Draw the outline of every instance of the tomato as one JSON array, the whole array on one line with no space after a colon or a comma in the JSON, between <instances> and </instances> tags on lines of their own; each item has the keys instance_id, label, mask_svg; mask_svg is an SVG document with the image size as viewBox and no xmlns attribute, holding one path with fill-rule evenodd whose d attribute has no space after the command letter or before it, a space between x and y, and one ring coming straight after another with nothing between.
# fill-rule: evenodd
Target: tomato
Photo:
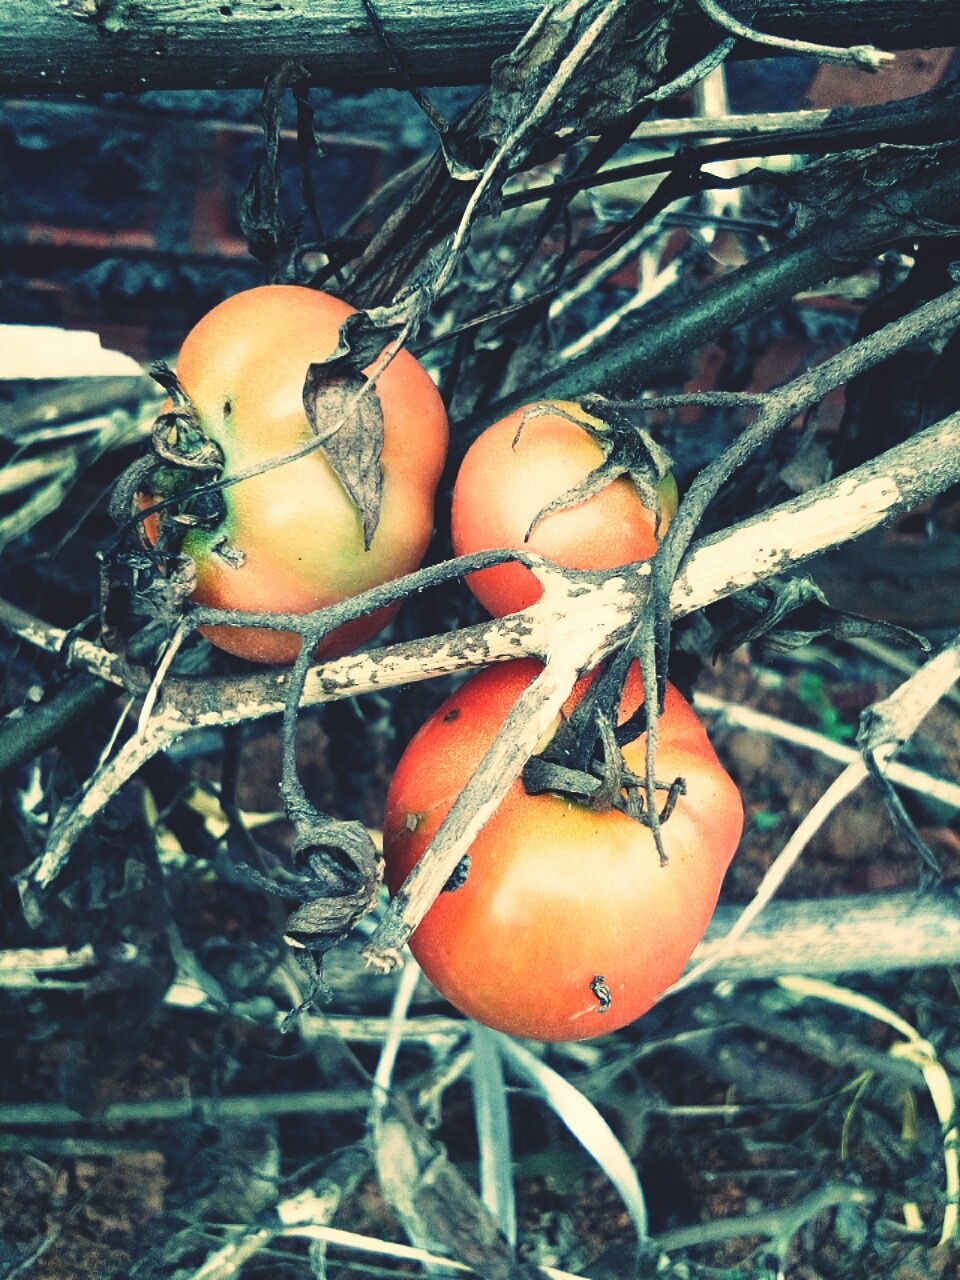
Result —
<instances>
[{"instance_id":1,"label":"tomato","mask_svg":"<svg viewBox=\"0 0 960 1280\"><path fill-rule=\"evenodd\" d=\"M742 830L743 812L738 790L718 760L694 711L670 684L657 736L656 775L660 783L683 777L687 790L661 828L668 861L662 865L649 828L616 809L600 811L556 794L529 795L518 779L471 846L464 882L444 890L411 937L410 947L429 979L452 1004L474 1019L510 1034L542 1040L580 1040L616 1030L643 1014L680 974L709 921ZM535 660L523 660L488 668L458 689L416 734L399 763L389 790L384 827L386 881L393 894L419 859L519 697L541 668ZM621 722L641 704L642 686L636 665L629 674L620 711ZM623 749L629 769L644 774L645 734ZM567 714L582 697L591 676L579 682L565 709Z\"/></svg>"},{"instance_id":2,"label":"tomato","mask_svg":"<svg viewBox=\"0 0 960 1280\"><path fill-rule=\"evenodd\" d=\"M463 458L453 493L450 530L456 555L503 547L534 551L568 568L601 570L652 557L677 505L676 485L670 475L660 482L659 496L661 504L660 523L632 479L623 475L580 504L550 513L535 525L528 540L523 539L542 508L584 480L604 459L602 447L572 416L601 431L605 424L573 402L544 402L544 406L523 406L489 428L478 437ZM499 617L529 606L542 594L537 580L529 570L513 561L468 576L468 586L490 613ZM534 407L554 407L562 412L523 417Z\"/></svg>"},{"instance_id":3,"label":"tomato","mask_svg":"<svg viewBox=\"0 0 960 1280\"><path fill-rule=\"evenodd\" d=\"M413 571L420 564L432 532L434 494L447 452L447 421L442 401L428 374L411 355L402 351L380 376L376 389L384 419L382 507L369 550L365 549L360 514L321 450L223 489L227 517L216 529L192 529L182 545L197 567L194 599L203 605L248 612L308 613ZM299 286L277 285L251 289L231 297L206 314L184 340L177 363L177 379L198 414L200 430L222 448L225 477L296 449L313 438L301 397L308 366L331 355L337 344L340 325L355 309L330 295ZM220 626L203 628L208 639L226 651L261 662L293 662L299 650L299 638L292 632ZM395 608L362 618L335 631L320 647L320 656L344 654L378 633Z\"/></svg>"}]
</instances>

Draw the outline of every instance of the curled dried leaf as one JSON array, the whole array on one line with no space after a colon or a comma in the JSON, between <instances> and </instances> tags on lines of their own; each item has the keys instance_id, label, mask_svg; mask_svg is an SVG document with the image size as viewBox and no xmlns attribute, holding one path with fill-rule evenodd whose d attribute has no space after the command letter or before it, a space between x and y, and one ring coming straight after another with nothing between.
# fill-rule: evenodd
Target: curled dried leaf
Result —
<instances>
[{"instance_id":1,"label":"curled dried leaf","mask_svg":"<svg viewBox=\"0 0 960 1280\"><path fill-rule=\"evenodd\" d=\"M729 651L744 643L759 640L772 647L788 649L804 646L825 635L839 639L866 638L885 643L928 651L931 645L924 637L906 628L882 621L844 612L831 607L825 595L810 577L798 574L790 577L772 578L751 591L738 593L734 601L741 615L740 620L724 630L715 644L716 652Z\"/></svg>"},{"instance_id":2,"label":"curled dried leaf","mask_svg":"<svg viewBox=\"0 0 960 1280\"><path fill-rule=\"evenodd\" d=\"M171 409L159 415L152 428L152 444L157 456L174 465L197 470L219 470L223 464L223 455L220 447L203 432L195 405L180 383L175 372L161 361L151 366L150 375L168 394L172 403Z\"/></svg>"},{"instance_id":3,"label":"curled dried leaf","mask_svg":"<svg viewBox=\"0 0 960 1280\"><path fill-rule=\"evenodd\" d=\"M298 819L294 853L295 861L304 868L297 885L304 902L287 919L284 936L288 944L321 954L343 939L373 904L382 878L382 860L368 832L361 824L317 816L309 817L301 815Z\"/></svg>"},{"instance_id":4,"label":"curled dried leaf","mask_svg":"<svg viewBox=\"0 0 960 1280\"><path fill-rule=\"evenodd\" d=\"M338 361L333 363L313 363L308 368L303 391L303 401L308 423L320 442L324 455L360 514L365 548L369 550L379 522L383 484L381 461L384 439L384 424L381 402L375 388L363 374Z\"/></svg>"}]
</instances>

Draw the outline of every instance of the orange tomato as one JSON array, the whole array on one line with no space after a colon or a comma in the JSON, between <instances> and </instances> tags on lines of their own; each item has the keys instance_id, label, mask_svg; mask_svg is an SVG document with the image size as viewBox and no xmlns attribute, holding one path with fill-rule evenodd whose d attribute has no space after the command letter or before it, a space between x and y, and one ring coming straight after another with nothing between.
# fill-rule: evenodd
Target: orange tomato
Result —
<instances>
[{"instance_id":1,"label":"orange tomato","mask_svg":"<svg viewBox=\"0 0 960 1280\"><path fill-rule=\"evenodd\" d=\"M499 547L534 551L570 569L609 569L651 557L677 508L677 486L670 475L660 483L660 522L632 479L623 475L581 504L552 512L535 525L528 540L523 540L532 522L545 506L583 481L603 460L602 446L571 417L600 429L605 425L574 402L545 402L543 407L561 410L523 418L533 406L521 407L483 432L466 453L454 486L451 516L452 543L457 556ZM523 609L538 599L542 591L533 573L514 561L467 576L468 586L492 616L501 616Z\"/></svg>"},{"instance_id":2,"label":"orange tomato","mask_svg":"<svg viewBox=\"0 0 960 1280\"><path fill-rule=\"evenodd\" d=\"M661 828L668 861L662 865L649 828L616 809L600 811L558 794L529 795L518 779L472 845L463 883L442 893L411 937L410 947L429 979L452 1004L474 1019L510 1034L542 1040L580 1040L615 1030L641 1016L679 975L706 928L742 831L743 811L738 790L718 760L698 717L670 684L658 730L656 777L666 784L681 776L687 789ZM389 789L383 828L387 886L395 894L423 853L524 689L542 668L533 660L492 666L462 685L417 732L399 763ZM642 686L636 665L629 674L620 710L621 723L641 705ZM634 773L643 775L646 738L643 734L624 748L625 762ZM568 713L582 697L591 677L579 682L566 707Z\"/></svg>"},{"instance_id":3,"label":"orange tomato","mask_svg":"<svg viewBox=\"0 0 960 1280\"><path fill-rule=\"evenodd\" d=\"M193 598L204 605L246 612L306 613L337 602L414 570L420 564L432 532L434 494L445 459L448 431L443 403L429 375L411 355L402 351L380 376L375 390L384 416L381 516L369 549L365 549L360 515L321 449L223 489L227 517L217 529L193 529L186 535L182 550L196 562L197 583ZM224 454L223 478L294 451L313 438L301 397L308 366L329 356L337 345L340 326L355 309L330 295L294 285L273 285L248 290L229 298L206 314L184 340L177 363L177 379L198 413L200 429L217 443ZM291 663L300 649L297 634L250 627L213 626L202 629L209 640L228 652L260 662ZM377 633L396 609L388 609L341 627L320 645L320 656L335 656L351 650Z\"/></svg>"}]
</instances>

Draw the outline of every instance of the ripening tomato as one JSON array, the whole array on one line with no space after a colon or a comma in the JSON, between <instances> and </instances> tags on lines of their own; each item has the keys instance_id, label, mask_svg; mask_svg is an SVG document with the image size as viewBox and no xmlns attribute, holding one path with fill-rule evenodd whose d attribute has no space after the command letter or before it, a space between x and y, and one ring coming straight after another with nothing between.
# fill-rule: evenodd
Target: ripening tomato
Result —
<instances>
[{"instance_id":1,"label":"ripening tomato","mask_svg":"<svg viewBox=\"0 0 960 1280\"><path fill-rule=\"evenodd\" d=\"M527 530L543 508L582 482L604 459L602 447L573 417L602 432L605 424L573 402L558 401L519 408L483 432L465 454L454 486L451 515L451 536L456 555L498 548L528 549L569 568L602 570L650 558L677 508L677 489L672 476L665 477L659 485L660 521L630 476L621 476L580 504L551 512L536 523L526 542ZM541 596L541 589L533 573L514 561L467 576L467 584L491 615L500 616L526 608ZM528 415L532 408L556 408L559 412Z\"/></svg>"},{"instance_id":2,"label":"ripening tomato","mask_svg":"<svg viewBox=\"0 0 960 1280\"><path fill-rule=\"evenodd\" d=\"M443 891L412 936L411 950L436 988L463 1013L506 1033L542 1040L580 1040L616 1030L643 1014L680 974L707 925L742 830L743 812L738 790L718 760L697 716L679 693L668 684L656 756L657 782L684 779L686 790L661 828L668 861L662 865L649 828L616 809L600 811L554 793L530 795L518 779L472 845L464 881ZM387 883L393 894L419 859L524 689L542 668L535 660L523 660L489 668L460 687L416 734L397 767L388 796L383 836ZM641 704L643 688L635 666L628 677L620 712L621 723ZM628 768L643 776L644 734L623 749ZM565 709L567 714L582 697L592 676L579 681Z\"/></svg>"},{"instance_id":3,"label":"ripening tomato","mask_svg":"<svg viewBox=\"0 0 960 1280\"><path fill-rule=\"evenodd\" d=\"M191 529L182 546L195 563L198 578L193 598L204 605L248 612L304 613L332 604L410 572L420 565L432 531L434 494L445 459L448 433L444 407L430 376L410 354L402 351L381 375L375 390L383 410L382 499L379 522L369 548L365 550L361 515L321 450L223 489L227 516L216 529ZM312 438L302 399L307 367L328 357L336 348L340 326L355 309L330 295L299 286L275 285L251 289L229 298L206 314L185 339L177 363L177 379L197 412L201 430L223 450L225 477L297 449ZM293 662L300 648L295 633L219 626L203 628L207 638L228 652L261 662ZM335 631L320 647L321 656L337 656L375 636L395 609L364 617Z\"/></svg>"}]
</instances>

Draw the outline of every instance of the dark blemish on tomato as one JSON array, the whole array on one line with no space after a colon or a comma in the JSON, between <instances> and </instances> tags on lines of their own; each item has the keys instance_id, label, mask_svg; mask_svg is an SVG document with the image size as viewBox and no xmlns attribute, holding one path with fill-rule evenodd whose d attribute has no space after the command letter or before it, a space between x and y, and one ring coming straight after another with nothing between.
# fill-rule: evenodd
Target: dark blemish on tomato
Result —
<instances>
[{"instance_id":1,"label":"dark blemish on tomato","mask_svg":"<svg viewBox=\"0 0 960 1280\"><path fill-rule=\"evenodd\" d=\"M223 409L223 413L224 417L229 417L232 412L232 402L228 399L224 402Z\"/></svg>"},{"instance_id":2,"label":"dark blemish on tomato","mask_svg":"<svg viewBox=\"0 0 960 1280\"><path fill-rule=\"evenodd\" d=\"M598 1000L598 1012L602 1014L607 1012L610 1008L612 1004L612 994L602 975L597 975L592 980L590 984L590 989L592 993Z\"/></svg>"},{"instance_id":3,"label":"dark blemish on tomato","mask_svg":"<svg viewBox=\"0 0 960 1280\"><path fill-rule=\"evenodd\" d=\"M453 892L459 889L465 884L469 872L471 859L469 855L464 855L447 881L444 886L442 892Z\"/></svg>"},{"instance_id":4,"label":"dark blemish on tomato","mask_svg":"<svg viewBox=\"0 0 960 1280\"><path fill-rule=\"evenodd\" d=\"M461 710L455 707L447 711L442 718L442 723L450 723L455 721L461 716Z\"/></svg>"}]
</instances>

